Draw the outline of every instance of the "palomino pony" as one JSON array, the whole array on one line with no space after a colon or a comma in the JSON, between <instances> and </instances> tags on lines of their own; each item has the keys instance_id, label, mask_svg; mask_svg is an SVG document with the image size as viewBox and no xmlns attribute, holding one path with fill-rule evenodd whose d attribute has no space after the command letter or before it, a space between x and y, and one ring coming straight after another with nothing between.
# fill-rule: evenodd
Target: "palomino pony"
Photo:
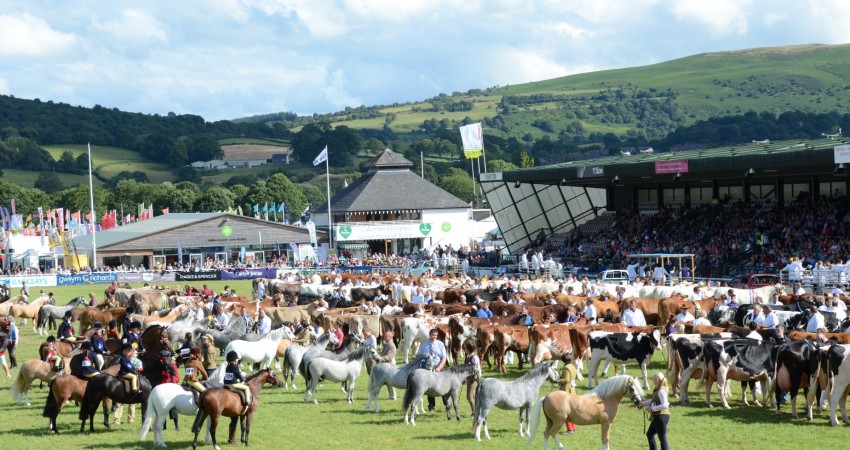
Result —
<instances>
[{"instance_id":1,"label":"palomino pony","mask_svg":"<svg viewBox=\"0 0 850 450\"><path fill-rule=\"evenodd\" d=\"M254 414L259 404L259 394L266 383L279 386L282 384L271 369L263 369L251 376L246 383L250 390L253 401L246 410L239 394L224 388L210 388L201 395L199 402L199 410L192 429L194 433L193 450L197 449L197 440L201 425L209 415L210 421L210 432L215 450L220 450L216 438L216 431L221 416L231 417L229 441L235 443L236 418L240 418L241 440L247 447L249 440L250 426Z\"/></svg>"},{"instance_id":2,"label":"palomino pony","mask_svg":"<svg viewBox=\"0 0 850 450\"><path fill-rule=\"evenodd\" d=\"M130 393L125 386L127 381L110 374L102 373L89 379L81 403L79 417L81 421L80 433L84 432L87 418L90 426L89 432L94 432L94 417L101 402L107 397L115 402L123 404L131 404L142 403L142 410L147 410L147 402L152 388L146 377L138 376L139 393ZM104 424L108 429L108 411L104 408Z\"/></svg>"},{"instance_id":3,"label":"palomino pony","mask_svg":"<svg viewBox=\"0 0 850 450\"><path fill-rule=\"evenodd\" d=\"M25 362L20 367L19 372L14 382L10 388L10 393L20 407L24 401L27 406L31 405L28 395L32 382L36 379L49 383L59 376L60 372L54 371L52 363L38 359L33 359ZM63 365L66 370L69 366L70 356L63 358Z\"/></svg>"},{"instance_id":4,"label":"palomino pony","mask_svg":"<svg viewBox=\"0 0 850 450\"><path fill-rule=\"evenodd\" d=\"M139 441L144 441L152 423L154 427L153 443L155 447L166 447L163 435L163 429L170 411L176 411L178 414L196 416L199 411L192 392L177 383L165 383L154 387L148 400L147 408L142 426L138 437ZM222 383L218 381L207 381L208 387L223 387ZM210 444L209 424L208 422L205 444Z\"/></svg>"},{"instance_id":5,"label":"palomino pony","mask_svg":"<svg viewBox=\"0 0 850 450\"><path fill-rule=\"evenodd\" d=\"M299 345L290 345L286 350L284 356L283 378L284 386L287 386L287 380L291 378L291 385L293 389L297 389L294 381L296 373L301 365L304 356L307 352L323 350L329 345L335 345L339 343L337 336L333 333L328 332L319 337L308 346L304 347Z\"/></svg>"},{"instance_id":6,"label":"palomino pony","mask_svg":"<svg viewBox=\"0 0 850 450\"><path fill-rule=\"evenodd\" d=\"M549 449L549 438L552 437L560 450L564 448L558 439L558 432L567 420L578 425L601 425L602 450L609 450L610 428L617 415L621 398L628 394L636 407L640 404L644 393L637 378L627 375L618 375L603 381L586 395L573 394L558 390L548 394L536 402L533 408L530 431L527 441L527 446L532 443L539 427L541 409L545 415L547 424L544 431L545 449Z\"/></svg>"},{"instance_id":7,"label":"palomino pony","mask_svg":"<svg viewBox=\"0 0 850 450\"><path fill-rule=\"evenodd\" d=\"M519 433L521 437L529 433L530 409L537 398L541 387L546 380L555 383L559 381L560 377L551 363L539 363L520 378L507 382L493 378L487 378L481 381L476 391L475 406L473 413L473 432L477 440L481 441L481 428L484 428L485 436L490 439L487 421L487 416L494 407L505 410L519 409ZM522 428L525 420L525 430Z\"/></svg>"},{"instance_id":8,"label":"palomino pony","mask_svg":"<svg viewBox=\"0 0 850 450\"><path fill-rule=\"evenodd\" d=\"M371 373L368 386L369 398L366 405L366 410L369 411L374 400L374 412L379 412L378 403L378 399L380 391L383 386L387 385L390 390L390 394L393 399L395 398L395 388L404 389L409 375L419 367L419 363L428 355L417 355L411 362L399 368L394 363L381 363L374 366ZM425 413L423 405L422 413Z\"/></svg>"},{"instance_id":9,"label":"palomino pony","mask_svg":"<svg viewBox=\"0 0 850 450\"><path fill-rule=\"evenodd\" d=\"M468 363L447 368L439 372L422 369L415 371L408 377L405 394L403 398L402 408L405 412L405 422L415 426L415 418L417 406L422 402L422 395L441 397L446 408L447 419L450 419L451 407L454 407L456 418L460 422L460 416L457 409L458 401L458 395L463 384L470 375L477 374L476 367Z\"/></svg>"},{"instance_id":10,"label":"palomino pony","mask_svg":"<svg viewBox=\"0 0 850 450\"><path fill-rule=\"evenodd\" d=\"M37 314L37 319L34 323L34 329L40 335L46 334L46 330L49 320L62 320L66 311L70 311L76 309L81 304L85 304L85 298L81 296L72 300L67 304L63 306L58 306L50 304L46 304L40 307Z\"/></svg>"},{"instance_id":11,"label":"palomino pony","mask_svg":"<svg viewBox=\"0 0 850 450\"><path fill-rule=\"evenodd\" d=\"M12 304L9 310L9 315L11 315L13 319L23 318L25 319L30 318L35 320L41 307L48 304L52 304L46 296L35 300L26 305L22 304ZM36 333L37 331L35 324L33 324L33 329Z\"/></svg>"},{"instance_id":12,"label":"palomino pony","mask_svg":"<svg viewBox=\"0 0 850 450\"><path fill-rule=\"evenodd\" d=\"M294 339L294 335L285 327L281 327L268 333L263 339L254 342L242 340L235 340L230 342L225 349L224 354L228 354L231 351L236 351L243 363L254 364L259 363L261 369L270 367L272 361L277 355L277 350L281 340L285 337L290 340Z\"/></svg>"},{"instance_id":13,"label":"palomino pony","mask_svg":"<svg viewBox=\"0 0 850 450\"><path fill-rule=\"evenodd\" d=\"M58 433L56 422L57 417L69 400L73 400L76 402L82 402L89 381L73 375L67 374L58 376L49 385L49 390L42 416L49 418L49 428L52 433ZM119 369L119 365L113 365L108 368L101 371L101 374L117 375ZM107 415L111 405L104 401L104 414ZM104 424L109 427L108 423Z\"/></svg>"},{"instance_id":14,"label":"palomino pony","mask_svg":"<svg viewBox=\"0 0 850 450\"><path fill-rule=\"evenodd\" d=\"M321 379L334 382L341 382L347 385L347 399L349 404L353 403L353 397L355 382L361 371L363 362L367 358L378 359L378 354L372 345L361 347L350 354L343 360L339 361L322 358L317 358L308 363L306 370L306 379L307 385L304 396L304 402L307 403L310 395L312 393L313 403L318 404L316 389Z\"/></svg>"}]
</instances>

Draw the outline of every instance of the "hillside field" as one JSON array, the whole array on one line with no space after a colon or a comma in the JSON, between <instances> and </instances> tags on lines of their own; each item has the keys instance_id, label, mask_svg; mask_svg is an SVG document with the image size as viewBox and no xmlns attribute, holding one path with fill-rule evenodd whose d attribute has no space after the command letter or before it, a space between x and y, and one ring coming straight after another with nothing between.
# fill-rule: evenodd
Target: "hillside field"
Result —
<instances>
[{"instance_id":1,"label":"hillside field","mask_svg":"<svg viewBox=\"0 0 850 450\"><path fill-rule=\"evenodd\" d=\"M297 390L265 386L260 396L260 405L252 426L250 448L297 448L302 449L356 448L444 449L466 447L493 449L516 449L525 447L525 441L517 435L517 411L494 410L489 417L491 440L476 444L471 433L470 408L465 398L465 387L460 400L461 422L446 420L444 410L438 400L437 412L419 417L415 427L404 424L401 410L401 391L398 400L388 401L386 388L380 394L381 413L364 413L368 380L364 369L355 386L355 404L349 405L336 383L326 383L318 389L319 405L303 404L303 378L297 378ZM779 420L771 410L740 405L740 383L732 382L731 410L705 408L703 392L694 381L689 388L693 407L672 406L669 433L670 448L707 449L844 448L850 429L829 427L827 415L820 414L812 421L790 419L787 413ZM105 429L98 414L94 435L79 435L78 408L71 404L58 416L59 436L48 435L46 419L41 416L47 389L39 389L37 381L30 392L31 406L16 407L8 392L11 381L0 374L0 420L4 425L2 440L5 449L27 449L59 447L67 450L105 448L153 449L151 433L145 442L137 442L141 412L137 412L135 423L127 424L125 418L121 425L110 430ZM624 401L611 433L611 447L617 449L646 449L643 414ZM592 449L600 447L600 426L579 426L577 432L570 436L561 435L561 440L567 448ZM180 416L180 433L170 423L164 435L169 448L186 449L191 448L190 417ZM32 326L19 326L23 337L17 352L20 362L33 358L42 339L33 334ZM101 294L106 285L49 288L62 303L91 291ZM209 282L212 288L221 289L226 282L242 294L250 291L250 281L224 282ZM665 354L657 352L650 367L652 373L666 368ZM512 379L521 374L512 364L507 375L497 375L485 365L485 376ZM222 421L217 435L222 445L226 442L226 421ZM540 432L531 448L543 448ZM578 383L580 393L587 393L586 380ZM634 364L627 366L630 374L639 375ZM550 388L544 385L541 396ZM716 388L713 397L717 403Z\"/></svg>"},{"instance_id":2,"label":"hillside field","mask_svg":"<svg viewBox=\"0 0 850 450\"><path fill-rule=\"evenodd\" d=\"M173 180L172 168L165 165L146 161L143 157L136 152L127 149L102 146L92 146L92 167L99 177L105 181L123 171L144 171L153 183L159 183ZM88 151L86 145L63 144L54 146L44 146L43 148L49 152L54 159L58 159L65 150L69 150L75 157Z\"/></svg>"}]
</instances>

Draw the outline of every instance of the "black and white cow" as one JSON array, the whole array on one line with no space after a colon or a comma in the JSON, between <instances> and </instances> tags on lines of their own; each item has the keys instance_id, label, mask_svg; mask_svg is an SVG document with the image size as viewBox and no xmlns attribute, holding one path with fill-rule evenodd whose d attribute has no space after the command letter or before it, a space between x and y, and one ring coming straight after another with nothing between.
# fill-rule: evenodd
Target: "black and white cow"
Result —
<instances>
[{"instance_id":1,"label":"black and white cow","mask_svg":"<svg viewBox=\"0 0 850 450\"><path fill-rule=\"evenodd\" d=\"M829 347L826 357L821 360L822 367L828 376L831 390L829 402L830 404L830 421L832 426L839 425L836 414L836 408L840 406L842 417L844 423L850 425L850 419L848 419L846 405L848 393L850 390L850 345L844 344L837 344Z\"/></svg>"},{"instance_id":2,"label":"black and white cow","mask_svg":"<svg viewBox=\"0 0 850 450\"><path fill-rule=\"evenodd\" d=\"M689 397L688 390L689 382L692 377L701 377L705 364L701 357L705 342L718 339L728 339L733 337L733 333L723 332L724 333L700 334L673 334L667 337L667 345L669 358L668 363L668 378L672 383L673 395L679 394L681 405L689 405Z\"/></svg>"},{"instance_id":3,"label":"black and white cow","mask_svg":"<svg viewBox=\"0 0 850 450\"><path fill-rule=\"evenodd\" d=\"M731 380L746 381L759 381L764 402L768 401L767 392L774 375L774 366L771 357L772 350L775 344L751 339L718 339L704 344L702 360L706 363L703 377L705 384L707 406L712 407L710 395L712 386L716 380L720 398L725 409L730 409L727 399ZM753 398L755 405L761 406L754 390ZM742 402L747 406L746 391L742 392ZM769 402L774 403L773 396Z\"/></svg>"},{"instance_id":4,"label":"black and white cow","mask_svg":"<svg viewBox=\"0 0 850 450\"><path fill-rule=\"evenodd\" d=\"M656 349L661 349L661 335L657 329L649 333L634 332L630 333L616 333L601 331L594 331L589 334L589 345L591 352L591 358L588 369L589 376L588 380L590 389L599 383L597 376L599 364L602 360L606 360L606 364L611 361L621 364L621 371L625 375L625 362L637 362L641 368L645 388L649 389L647 374L647 366Z\"/></svg>"},{"instance_id":5,"label":"black and white cow","mask_svg":"<svg viewBox=\"0 0 850 450\"><path fill-rule=\"evenodd\" d=\"M803 340L777 345L774 349L776 368L775 397L777 405L777 416L781 415L780 397L782 393L790 393L792 418L797 419L796 398L801 387L806 400L805 409L807 419L812 419L812 405L815 400L815 395L818 385L817 377L821 372L821 361L825 356L825 349L819 348L817 344L808 340Z\"/></svg>"}]
</instances>

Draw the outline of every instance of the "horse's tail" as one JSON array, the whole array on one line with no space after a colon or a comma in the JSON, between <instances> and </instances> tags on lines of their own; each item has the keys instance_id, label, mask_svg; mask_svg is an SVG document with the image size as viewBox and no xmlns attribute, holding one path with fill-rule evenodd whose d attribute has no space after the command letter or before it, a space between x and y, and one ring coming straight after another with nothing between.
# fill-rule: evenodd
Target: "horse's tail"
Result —
<instances>
[{"instance_id":1,"label":"horse's tail","mask_svg":"<svg viewBox=\"0 0 850 450\"><path fill-rule=\"evenodd\" d=\"M282 370L284 377L284 379L286 379L291 370L290 357L290 347L287 347L284 353L283 358L283 366Z\"/></svg>"},{"instance_id":2,"label":"horse's tail","mask_svg":"<svg viewBox=\"0 0 850 450\"><path fill-rule=\"evenodd\" d=\"M479 421L481 409L480 395L481 393L481 382L476 387L475 395L475 399L473 409L473 420L472 431L474 435L475 429Z\"/></svg>"},{"instance_id":3,"label":"horse's tail","mask_svg":"<svg viewBox=\"0 0 850 450\"><path fill-rule=\"evenodd\" d=\"M26 379L24 373L25 364L22 364L20 368L17 376L14 383L10 387L10 393L12 397L13 401L17 401L19 395L27 388L26 383Z\"/></svg>"},{"instance_id":4,"label":"horse's tail","mask_svg":"<svg viewBox=\"0 0 850 450\"><path fill-rule=\"evenodd\" d=\"M528 433L528 437L526 443L526 447L530 446L534 439L538 431L539 426L540 422L540 418L542 409L545 399L545 397L541 397L530 409L531 415Z\"/></svg>"},{"instance_id":5,"label":"horse's tail","mask_svg":"<svg viewBox=\"0 0 850 450\"><path fill-rule=\"evenodd\" d=\"M402 406L402 410L406 413L413 402L415 398L414 389L411 388L410 383L411 378L414 372L411 372L408 376L405 385L406 386L405 393L403 397Z\"/></svg>"},{"instance_id":6,"label":"horse's tail","mask_svg":"<svg viewBox=\"0 0 850 450\"><path fill-rule=\"evenodd\" d=\"M154 419L154 416L156 412L156 407L155 405L156 399L152 398L149 398L148 401L144 420L138 436L138 441L144 441Z\"/></svg>"},{"instance_id":7,"label":"horse's tail","mask_svg":"<svg viewBox=\"0 0 850 450\"><path fill-rule=\"evenodd\" d=\"M310 371L310 365L311 365L313 361L311 359L306 365L302 362L303 371L303 375L307 384L309 384L311 380L312 377Z\"/></svg>"},{"instance_id":8,"label":"horse's tail","mask_svg":"<svg viewBox=\"0 0 850 450\"><path fill-rule=\"evenodd\" d=\"M38 310L37 317L34 326L37 326L38 329L42 329L46 327L47 318L45 316L44 309L45 308L41 307Z\"/></svg>"},{"instance_id":9,"label":"horse's tail","mask_svg":"<svg viewBox=\"0 0 850 450\"><path fill-rule=\"evenodd\" d=\"M43 410L42 417L52 418L56 413L57 407L57 403L53 392L52 387L55 381L55 379L49 383L48 388L48 393L44 409Z\"/></svg>"}]
</instances>

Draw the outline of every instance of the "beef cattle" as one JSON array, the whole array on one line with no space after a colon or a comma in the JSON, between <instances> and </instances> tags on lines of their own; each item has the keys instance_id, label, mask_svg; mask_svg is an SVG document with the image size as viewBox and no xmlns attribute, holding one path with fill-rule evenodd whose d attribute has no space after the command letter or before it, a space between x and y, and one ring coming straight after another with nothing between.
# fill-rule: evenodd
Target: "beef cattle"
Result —
<instances>
[{"instance_id":1,"label":"beef cattle","mask_svg":"<svg viewBox=\"0 0 850 450\"><path fill-rule=\"evenodd\" d=\"M361 337L364 337L364 332L368 330L375 336L378 341L380 341L382 332L381 325L381 316L371 314L369 315L356 315L349 317L348 322L349 328L349 332L356 334Z\"/></svg>"},{"instance_id":2,"label":"beef cattle","mask_svg":"<svg viewBox=\"0 0 850 450\"><path fill-rule=\"evenodd\" d=\"M659 300L633 297L635 298L627 298L620 301L619 305L620 311L624 311L628 309L631 301L635 301L635 306L637 310L641 310L648 325L658 325L662 324L659 314Z\"/></svg>"},{"instance_id":3,"label":"beef cattle","mask_svg":"<svg viewBox=\"0 0 850 450\"><path fill-rule=\"evenodd\" d=\"M816 333L800 331L789 331L787 335L790 341L800 341L805 339L812 340L817 340L817 335ZM842 344L850 344L850 333L842 332L837 333L826 333L825 335L828 340L833 340Z\"/></svg>"},{"instance_id":4,"label":"beef cattle","mask_svg":"<svg viewBox=\"0 0 850 450\"><path fill-rule=\"evenodd\" d=\"M511 325L516 324L519 317L515 315L509 316L496 316L489 318L477 318L462 314L454 314L448 317L449 331L451 338L451 347L449 350L451 361L458 363L463 343L468 339L476 338L476 332L478 327L485 324L494 325Z\"/></svg>"},{"instance_id":5,"label":"beef cattle","mask_svg":"<svg viewBox=\"0 0 850 450\"><path fill-rule=\"evenodd\" d=\"M701 358L705 342L716 339L731 338L732 333L723 333L701 334L674 334L667 337L668 361L668 377L671 381L671 395L679 394L681 405L689 405L688 387L691 378L703 378L704 362Z\"/></svg>"},{"instance_id":6,"label":"beef cattle","mask_svg":"<svg viewBox=\"0 0 850 450\"><path fill-rule=\"evenodd\" d=\"M436 328L439 323L448 324L448 318L439 318L431 316L424 317L406 317L401 319L402 341L402 346L401 350L404 356L404 360L405 364L409 362L410 350L414 343L420 343L430 338L429 337L430 330Z\"/></svg>"},{"instance_id":7,"label":"beef cattle","mask_svg":"<svg viewBox=\"0 0 850 450\"><path fill-rule=\"evenodd\" d=\"M804 390L806 401L805 411L808 419L812 419L812 402L815 398L814 394L818 385L816 378L819 374L821 360L825 353L819 349L817 344L807 340L778 345L774 348L776 372L775 392L777 406L776 410L777 416L781 416L780 392L790 392L792 417L798 419L796 400L800 387Z\"/></svg>"},{"instance_id":8,"label":"beef cattle","mask_svg":"<svg viewBox=\"0 0 850 450\"><path fill-rule=\"evenodd\" d=\"M519 370L523 370L523 357L527 352L529 348L529 331L527 327L519 325L508 326L500 325L494 328L494 340L493 344L494 352L494 359L496 363L497 369L500 373L506 373L505 360L505 356L508 351L512 351L518 355Z\"/></svg>"},{"instance_id":9,"label":"beef cattle","mask_svg":"<svg viewBox=\"0 0 850 450\"><path fill-rule=\"evenodd\" d=\"M386 285L381 285L376 287L353 287L350 294L352 302L357 302L363 300L367 301L372 300L376 297L382 295L391 296L391 290Z\"/></svg>"},{"instance_id":10,"label":"beef cattle","mask_svg":"<svg viewBox=\"0 0 850 450\"><path fill-rule=\"evenodd\" d=\"M822 367L825 367L825 372L828 376L831 385L830 404L830 422L833 427L839 425L836 414L836 408L840 407L842 415L842 419L844 423L850 425L850 419L848 419L846 404L848 393L850 393L850 356L850 345L833 345L828 349L826 357L822 361Z\"/></svg>"},{"instance_id":11,"label":"beef cattle","mask_svg":"<svg viewBox=\"0 0 850 450\"><path fill-rule=\"evenodd\" d=\"M707 313L707 318L713 325L717 325L728 322L734 322L736 314L737 309L722 305L716 305L712 310Z\"/></svg>"},{"instance_id":12,"label":"beef cattle","mask_svg":"<svg viewBox=\"0 0 850 450\"><path fill-rule=\"evenodd\" d=\"M679 313L683 305L687 305L691 310L692 314L696 315L694 303L698 304L700 309L709 312L718 304L714 297L707 297L704 299L697 302L693 302L684 297L676 295L674 296L662 299L659 303L658 312L661 322L665 323L671 314L675 315Z\"/></svg>"},{"instance_id":13,"label":"beef cattle","mask_svg":"<svg viewBox=\"0 0 850 450\"><path fill-rule=\"evenodd\" d=\"M609 362L613 361L621 364L622 373L625 374L625 362L637 362L641 368L645 388L649 389L647 373L647 367L655 350L661 348L661 336L659 331L656 329L648 333L637 332L615 333L600 331L592 331L589 336L589 344L591 351L591 358L588 368L588 382L590 389L599 383L597 375L599 363L604 359L607 367Z\"/></svg>"},{"instance_id":14,"label":"beef cattle","mask_svg":"<svg viewBox=\"0 0 850 450\"><path fill-rule=\"evenodd\" d=\"M499 325L487 324L481 324L476 331L476 338L478 342L479 350L478 348L480 361L487 363L488 368L492 368L492 363L490 362L489 355L492 345L495 339L494 330Z\"/></svg>"},{"instance_id":15,"label":"beef cattle","mask_svg":"<svg viewBox=\"0 0 850 450\"><path fill-rule=\"evenodd\" d=\"M811 304L801 303L799 304L783 305L770 305L771 309L775 312L781 324L785 325L788 319L798 314L800 311L807 310L810 305ZM750 304L745 304L734 310L735 312L734 323L740 326L748 326L753 317L752 310L753 312L754 305Z\"/></svg>"},{"instance_id":16,"label":"beef cattle","mask_svg":"<svg viewBox=\"0 0 850 450\"><path fill-rule=\"evenodd\" d=\"M534 325L529 336L530 354L530 359L532 367L541 361L559 359L564 353L571 353L575 354L574 344L570 332L576 328L576 324L570 323L568 324ZM581 372L580 358L575 358L578 370L577 377L579 381L583 379Z\"/></svg>"},{"instance_id":17,"label":"beef cattle","mask_svg":"<svg viewBox=\"0 0 850 450\"><path fill-rule=\"evenodd\" d=\"M702 357L705 364L704 376L707 406L712 407L710 395L712 386L716 381L719 396L725 409L730 409L727 399L730 380L747 381L758 381L761 386L763 401L767 402L767 387L771 384L774 374L774 366L770 355L775 344L751 339L718 339L705 344ZM754 390L753 399L756 406L762 406L758 399ZM747 406L746 390L742 394L742 402ZM772 396L770 400L774 404Z\"/></svg>"}]
</instances>

